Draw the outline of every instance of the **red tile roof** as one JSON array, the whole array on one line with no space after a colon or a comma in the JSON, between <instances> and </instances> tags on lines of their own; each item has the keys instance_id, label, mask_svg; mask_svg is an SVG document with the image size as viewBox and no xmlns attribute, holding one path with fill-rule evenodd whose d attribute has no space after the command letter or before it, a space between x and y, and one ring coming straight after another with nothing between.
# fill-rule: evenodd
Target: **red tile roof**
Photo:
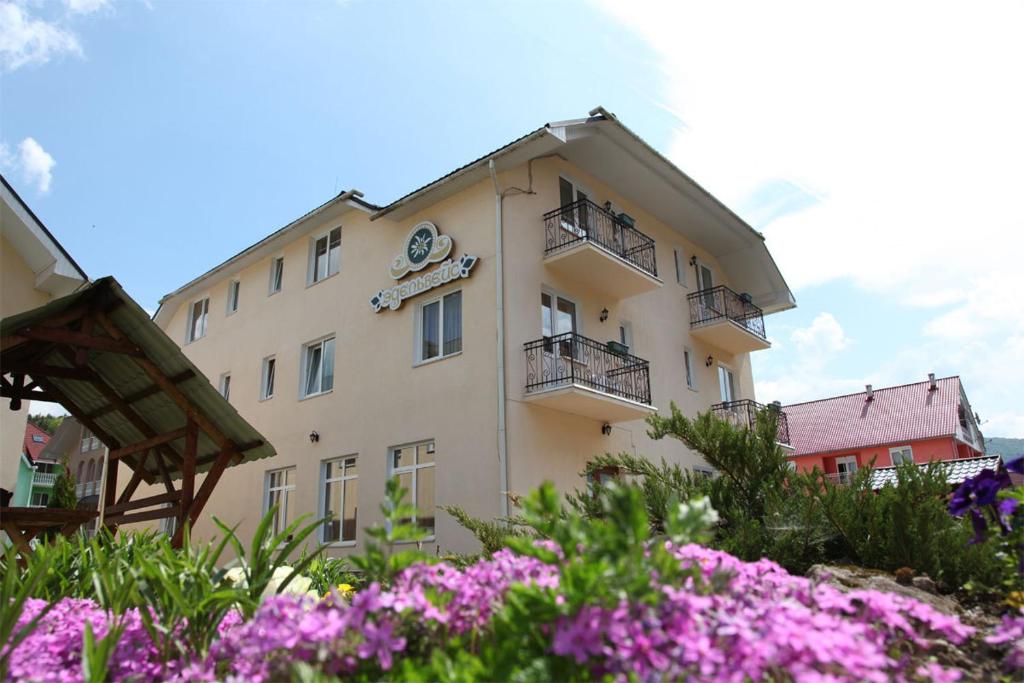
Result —
<instances>
[{"instance_id":1,"label":"red tile roof","mask_svg":"<svg viewBox=\"0 0 1024 683\"><path fill-rule=\"evenodd\" d=\"M26 426L24 437L23 449L31 461L37 460L51 436L35 425L29 422Z\"/></svg>"},{"instance_id":2,"label":"red tile roof","mask_svg":"<svg viewBox=\"0 0 1024 683\"><path fill-rule=\"evenodd\" d=\"M874 390L873 400L867 401L865 392L785 406L792 446L797 456L838 451L952 435L956 433L961 388L959 377L937 379L937 390L930 391L928 381Z\"/></svg>"}]
</instances>

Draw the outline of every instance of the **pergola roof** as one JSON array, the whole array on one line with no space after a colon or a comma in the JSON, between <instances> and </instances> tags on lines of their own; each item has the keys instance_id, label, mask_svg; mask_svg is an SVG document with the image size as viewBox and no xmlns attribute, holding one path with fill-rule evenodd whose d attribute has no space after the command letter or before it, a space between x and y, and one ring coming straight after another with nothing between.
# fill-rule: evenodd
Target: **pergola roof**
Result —
<instances>
[{"instance_id":1,"label":"pergola roof","mask_svg":"<svg viewBox=\"0 0 1024 683\"><path fill-rule=\"evenodd\" d=\"M0 395L16 404L25 399L59 402L110 449L110 460L122 461L136 473L132 481L163 479L170 492L170 479L194 477L194 473L216 469L218 478L222 468L275 455L275 450L228 402L111 276L91 283L75 293L0 321L2 373Z\"/></svg>"}]
</instances>

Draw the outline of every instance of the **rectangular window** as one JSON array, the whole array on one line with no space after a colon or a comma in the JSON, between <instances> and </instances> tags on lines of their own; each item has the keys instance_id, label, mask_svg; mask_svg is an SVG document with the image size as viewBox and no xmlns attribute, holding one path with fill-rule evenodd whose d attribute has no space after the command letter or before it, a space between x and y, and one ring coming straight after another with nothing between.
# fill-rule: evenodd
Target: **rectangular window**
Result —
<instances>
[{"instance_id":1,"label":"rectangular window","mask_svg":"<svg viewBox=\"0 0 1024 683\"><path fill-rule=\"evenodd\" d=\"M549 337L577 332L577 312L575 303L567 299L542 291L541 299L542 336ZM559 355L567 357L582 357L582 350L575 344L575 340L567 338L559 341ZM546 346L545 350L552 353L553 349Z\"/></svg>"},{"instance_id":2,"label":"rectangular window","mask_svg":"<svg viewBox=\"0 0 1024 683\"><path fill-rule=\"evenodd\" d=\"M49 493L45 492L33 492L31 496L30 507L47 507L49 500Z\"/></svg>"},{"instance_id":3,"label":"rectangular window","mask_svg":"<svg viewBox=\"0 0 1024 683\"><path fill-rule=\"evenodd\" d=\"M844 456L836 459L836 475L834 478L839 484L847 484L851 482L858 468L856 456Z\"/></svg>"},{"instance_id":4,"label":"rectangular window","mask_svg":"<svg viewBox=\"0 0 1024 683\"><path fill-rule=\"evenodd\" d=\"M237 280L233 280L229 282L227 300L227 314L230 315L238 310L239 298L240 282Z\"/></svg>"},{"instance_id":5,"label":"rectangular window","mask_svg":"<svg viewBox=\"0 0 1024 683\"><path fill-rule=\"evenodd\" d=\"M276 357L267 357L262 361L260 399L263 400L273 397L274 391L276 364Z\"/></svg>"},{"instance_id":6,"label":"rectangular window","mask_svg":"<svg viewBox=\"0 0 1024 683\"><path fill-rule=\"evenodd\" d=\"M686 280L685 257L681 249L675 248L673 250L675 273L678 284L686 286Z\"/></svg>"},{"instance_id":7,"label":"rectangular window","mask_svg":"<svg viewBox=\"0 0 1024 683\"><path fill-rule=\"evenodd\" d=\"M462 294L460 290L423 304L420 308L419 339L417 355L417 362L453 355L462 351Z\"/></svg>"},{"instance_id":8,"label":"rectangular window","mask_svg":"<svg viewBox=\"0 0 1024 683\"><path fill-rule=\"evenodd\" d=\"M283 283L283 277L284 257L277 257L272 259L269 280L269 294L271 295L281 291Z\"/></svg>"},{"instance_id":9,"label":"rectangular window","mask_svg":"<svg viewBox=\"0 0 1024 683\"><path fill-rule=\"evenodd\" d=\"M322 493L324 525L322 532L322 543L351 543L356 541L358 498L357 500L358 480L357 460L354 455L327 461L322 464Z\"/></svg>"},{"instance_id":10,"label":"rectangular window","mask_svg":"<svg viewBox=\"0 0 1024 683\"><path fill-rule=\"evenodd\" d=\"M303 348L303 381L301 389L301 397L309 397L333 390L334 368L334 351L335 341L333 337L307 345Z\"/></svg>"},{"instance_id":11,"label":"rectangular window","mask_svg":"<svg viewBox=\"0 0 1024 683\"><path fill-rule=\"evenodd\" d=\"M397 477L400 485L409 492L406 498L418 511L412 522L432 536L435 534L435 445L433 441L427 441L414 444L391 449L388 464L389 476Z\"/></svg>"},{"instance_id":12,"label":"rectangular window","mask_svg":"<svg viewBox=\"0 0 1024 683\"><path fill-rule=\"evenodd\" d=\"M188 341L191 342L205 336L206 331L209 299L206 298L192 303L189 313L188 330Z\"/></svg>"},{"instance_id":13,"label":"rectangular window","mask_svg":"<svg viewBox=\"0 0 1024 683\"><path fill-rule=\"evenodd\" d=\"M899 447L890 448L889 451L893 467L904 463L913 463L912 447L908 445Z\"/></svg>"},{"instance_id":14,"label":"rectangular window","mask_svg":"<svg viewBox=\"0 0 1024 683\"><path fill-rule=\"evenodd\" d=\"M722 402L729 403L736 400L736 394L735 379L732 370L722 365L718 365L718 370L721 396Z\"/></svg>"},{"instance_id":15,"label":"rectangular window","mask_svg":"<svg viewBox=\"0 0 1024 683\"><path fill-rule=\"evenodd\" d=\"M341 228L338 227L312 241L309 284L318 282L338 272L340 263L340 246Z\"/></svg>"},{"instance_id":16,"label":"rectangular window","mask_svg":"<svg viewBox=\"0 0 1024 683\"><path fill-rule=\"evenodd\" d=\"M686 384L689 389L696 390L696 386L693 362L693 352L688 348L684 348L684 364L685 368Z\"/></svg>"},{"instance_id":17,"label":"rectangular window","mask_svg":"<svg viewBox=\"0 0 1024 683\"><path fill-rule=\"evenodd\" d=\"M277 535L283 531L293 519L293 502L295 487L295 467L291 467L272 471L266 472L265 513L276 507L273 524L273 533Z\"/></svg>"},{"instance_id":18,"label":"rectangular window","mask_svg":"<svg viewBox=\"0 0 1024 683\"><path fill-rule=\"evenodd\" d=\"M224 373L220 376L219 383L219 391L224 398L230 400L230 393L231 377L230 373Z\"/></svg>"},{"instance_id":19,"label":"rectangular window","mask_svg":"<svg viewBox=\"0 0 1024 683\"><path fill-rule=\"evenodd\" d=\"M626 347L629 353L633 353L633 339L631 322L626 321L621 321L619 325L619 343Z\"/></svg>"}]
</instances>

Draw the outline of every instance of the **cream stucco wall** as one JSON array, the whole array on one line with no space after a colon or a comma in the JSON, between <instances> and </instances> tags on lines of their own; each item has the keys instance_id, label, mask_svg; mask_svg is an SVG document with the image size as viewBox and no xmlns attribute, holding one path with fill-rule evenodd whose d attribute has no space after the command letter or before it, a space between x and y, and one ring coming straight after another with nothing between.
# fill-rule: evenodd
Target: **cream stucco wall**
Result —
<instances>
[{"instance_id":1,"label":"cream stucco wall","mask_svg":"<svg viewBox=\"0 0 1024 683\"><path fill-rule=\"evenodd\" d=\"M334 207L293 232L278 254L285 258L283 291L268 297L270 256L236 274L216 276L177 307L164 328L215 385L222 373L231 372L231 403L278 449L277 457L227 470L194 533L199 538L214 534L213 515L240 528L241 537L249 537L262 511L266 471L288 466L296 466L296 513L313 515L317 512L321 461L354 453L359 458L359 529L380 520L378 508L384 488L389 447L427 439L436 440L437 504L458 504L477 517L493 518L501 513L497 451L497 378L494 190L488 179L399 222L386 217L372 222L364 212ZM664 412L673 400L690 416L720 400L715 365L704 366L708 354L735 370L741 398L754 398L749 355L731 356L689 337L686 295L695 290L693 269L687 268L688 288L675 282L673 246L712 265L720 284L729 284L714 258L622 196L556 158L534 162L534 193L508 197L504 205L509 489L522 493L549 479L565 491L581 484L578 475L588 458L602 452L628 451L693 466L701 461L676 441L651 442L642 420L618 424L604 437L599 422L524 402L525 369L523 343L541 337L539 297L546 287L577 301L582 333L601 342L616 338L618 321L629 320L633 331L633 353L650 361L653 403ZM543 260L543 213L559 206L558 172L567 172L588 186L599 205L608 199L636 219L638 229L655 239L662 288L629 299L613 300L554 274ZM454 240L453 256L469 253L481 258L471 277L406 302L400 310L374 313L367 300L379 289L392 283L386 270L413 225L429 219ZM414 312L422 300L457 289L463 291L463 351L460 355L414 367ZM301 345L328 335L336 335L334 390L329 394L298 400ZM340 273L317 284L306 286L310 238L342 225ZM443 512L437 512L437 550L474 551L476 542ZM210 296L206 337L185 345L189 302ZM262 359L272 354L277 358L276 396L259 401ZM528 187L526 165L498 176L502 186ZM686 388L683 346L693 349L697 391ZM241 281L239 311L226 316L228 281ZM601 309L609 308L608 322L598 321ZM311 430L320 434L319 443L309 443Z\"/></svg>"},{"instance_id":2,"label":"cream stucco wall","mask_svg":"<svg viewBox=\"0 0 1024 683\"><path fill-rule=\"evenodd\" d=\"M0 319L43 305L50 299L50 295L35 288L36 275L6 238L0 235ZM10 490L15 488L30 401L25 401L20 411L11 411L5 400L0 408L0 487Z\"/></svg>"}]
</instances>

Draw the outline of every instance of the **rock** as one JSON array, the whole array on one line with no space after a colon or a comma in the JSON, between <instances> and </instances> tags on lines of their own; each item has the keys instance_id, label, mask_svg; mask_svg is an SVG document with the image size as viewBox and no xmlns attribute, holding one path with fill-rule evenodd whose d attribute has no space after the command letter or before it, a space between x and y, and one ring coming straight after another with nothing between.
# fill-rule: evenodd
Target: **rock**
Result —
<instances>
[{"instance_id":1,"label":"rock","mask_svg":"<svg viewBox=\"0 0 1024 683\"><path fill-rule=\"evenodd\" d=\"M885 572L852 566L814 565L807 571L807 577L813 580L832 584L843 590L869 589L898 594L923 602L946 614L959 616L963 610L955 600L920 587L918 583L934 587L935 583L926 577L915 577L911 585L900 585L892 575Z\"/></svg>"},{"instance_id":2,"label":"rock","mask_svg":"<svg viewBox=\"0 0 1024 683\"><path fill-rule=\"evenodd\" d=\"M935 595L939 595L939 590L937 584L931 578L926 575L913 577L911 582L912 586L918 589Z\"/></svg>"}]
</instances>

